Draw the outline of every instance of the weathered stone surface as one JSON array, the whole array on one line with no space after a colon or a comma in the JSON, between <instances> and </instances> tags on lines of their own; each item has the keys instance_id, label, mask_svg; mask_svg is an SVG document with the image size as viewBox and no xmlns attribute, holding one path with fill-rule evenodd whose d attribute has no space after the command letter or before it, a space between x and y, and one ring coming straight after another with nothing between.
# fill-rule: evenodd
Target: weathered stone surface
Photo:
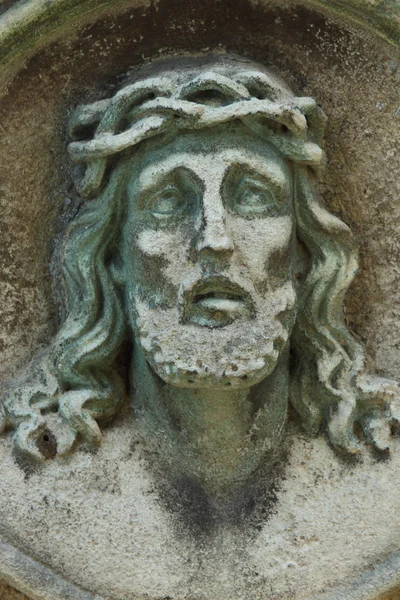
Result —
<instances>
[{"instance_id":1,"label":"weathered stone surface","mask_svg":"<svg viewBox=\"0 0 400 600\"><path fill-rule=\"evenodd\" d=\"M394 590L392 591L388 593L390 594L385 594L385 595L380 597L378 600L398 600L400 597L400 591L398 590Z\"/></svg>"},{"instance_id":2,"label":"weathered stone surface","mask_svg":"<svg viewBox=\"0 0 400 600\"><path fill-rule=\"evenodd\" d=\"M299 95L316 97L328 116L325 147L329 165L319 185L327 208L350 226L361 248L361 270L345 300L347 324L366 346L369 370L394 379L400 378L399 231L399 58L396 46L366 27L371 12L360 12L360 24L309 4L261 2L159 3L152 6L104 3L105 12L90 26L88 13L96 4L82 3L86 21L79 23L77 11L68 28L53 32L53 44L44 45L45 21L41 21L42 45L11 83L1 106L2 158L5 169L0 196L2 216L0 341L2 380L12 377L47 345L59 325L59 275L57 255L62 232L77 211L79 201L72 189L71 167L66 152L65 124L73 106L110 96L129 71L144 60L181 53L236 51L273 67ZM139 597L204 598L305 599L325 592L377 565L399 549L399 439L395 439L391 458L373 456L366 447L359 462L337 457L322 437L311 439L293 416L286 435L287 456L283 457L273 493L263 493L270 481L261 471L257 489L249 490L247 506L222 526L199 492L177 482L170 486L151 470L153 459L127 405L116 421L105 428L102 446L95 452L88 446L80 446L74 455L36 465L13 454L11 434L0 439L1 467L0 520L3 537L62 577L107 599L132 600ZM395 599L395 570L389 566L384 579L377 579L368 592L351 591L358 600ZM395 14L395 4L383 3L379 8ZM54 24L60 2L52 4ZM45 598L42 590L31 597ZM385 33L393 40L391 27Z\"/></svg>"},{"instance_id":3,"label":"weathered stone surface","mask_svg":"<svg viewBox=\"0 0 400 600\"><path fill-rule=\"evenodd\" d=\"M10 587L5 584L0 582L0 598L3 600L29 600L28 598L19 592Z\"/></svg>"}]
</instances>

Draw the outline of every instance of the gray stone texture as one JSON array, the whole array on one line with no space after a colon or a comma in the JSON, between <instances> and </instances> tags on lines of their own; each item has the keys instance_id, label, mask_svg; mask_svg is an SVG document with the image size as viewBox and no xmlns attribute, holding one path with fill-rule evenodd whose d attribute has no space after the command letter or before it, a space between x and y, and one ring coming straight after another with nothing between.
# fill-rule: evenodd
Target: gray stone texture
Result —
<instances>
[{"instance_id":1,"label":"gray stone texture","mask_svg":"<svg viewBox=\"0 0 400 600\"><path fill-rule=\"evenodd\" d=\"M0 107L0 127L2 143L0 282L0 376L3 381L16 376L52 338L59 324L59 284L57 253L63 231L77 209L66 148L65 124L72 107L109 96L131 68L153 58L181 53L235 51L273 67L297 93L317 98L329 119L324 143L329 165L319 187L328 209L349 225L360 245L360 271L345 300L346 324L365 345L370 371L400 379L399 306L400 262L400 158L399 53L395 45L363 24L298 3L258 2L176 2L140 3L101 15L94 23L71 26L31 57L10 84ZM4 539L60 576L107 599L240 600L303 600L324 592L384 562L399 547L400 503L398 476L400 465L400 439L395 437L391 456L383 460L365 449L359 462L339 458L322 437L309 438L293 413L286 436L287 457L273 494L259 501L251 516L243 516L247 531L233 523L228 527L216 526L211 515L204 519L200 497L196 507L185 502L185 488L168 489L150 469L151 460L128 406L105 430L103 443L96 453L83 444L73 456L35 466L14 456L10 433L0 438L0 533ZM394 568L389 563L388 577L371 584L368 592L352 593L357 600L396 600ZM24 600L20 593L0 585L1 600ZM29 592L34 600L48 597L42 592ZM24 574L12 584L25 589ZM56 580L54 598L64 588ZM33 585L42 590L40 577Z\"/></svg>"}]
</instances>

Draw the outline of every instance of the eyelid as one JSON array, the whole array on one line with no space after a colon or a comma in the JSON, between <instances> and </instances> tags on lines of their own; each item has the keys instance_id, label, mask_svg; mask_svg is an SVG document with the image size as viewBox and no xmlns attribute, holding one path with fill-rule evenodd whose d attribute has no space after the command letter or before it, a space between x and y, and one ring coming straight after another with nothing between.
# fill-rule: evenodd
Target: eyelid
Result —
<instances>
[{"instance_id":1,"label":"eyelid","mask_svg":"<svg viewBox=\"0 0 400 600\"><path fill-rule=\"evenodd\" d=\"M190 178L193 182L193 180L199 185L199 181L197 176L189 169L185 167L176 167L170 171L166 173L159 174L155 182L153 182L149 185L144 187L140 192L147 194L155 193L159 190L163 189L169 185L176 185L179 189L179 180L183 180L185 178Z\"/></svg>"},{"instance_id":2,"label":"eyelid","mask_svg":"<svg viewBox=\"0 0 400 600\"><path fill-rule=\"evenodd\" d=\"M221 189L225 188L229 184L231 179L240 178L241 180L244 176L248 177L261 185L269 187L274 194L277 194L281 197L286 192L287 188L281 178L277 178L272 174L257 172L251 165L243 163L237 163L229 167L222 182Z\"/></svg>"},{"instance_id":3,"label":"eyelid","mask_svg":"<svg viewBox=\"0 0 400 600\"><path fill-rule=\"evenodd\" d=\"M139 210L147 210L152 211L152 204L155 199L163 194L173 191L182 198L186 197L189 199L200 192L203 187L197 175L187 168L179 166L174 168L169 172L160 174L156 181L147 186L144 186L138 193L134 202L136 206Z\"/></svg>"},{"instance_id":4,"label":"eyelid","mask_svg":"<svg viewBox=\"0 0 400 600\"><path fill-rule=\"evenodd\" d=\"M177 194L181 195L181 192L179 188L180 187L173 183L168 183L158 190L152 195L152 199L153 198L157 196L169 191L175 191L178 193Z\"/></svg>"},{"instance_id":5,"label":"eyelid","mask_svg":"<svg viewBox=\"0 0 400 600\"><path fill-rule=\"evenodd\" d=\"M247 184L243 180L248 178L252 185L259 186L260 190L264 189L272 194L275 201L276 208L282 209L290 203L291 186L288 186L286 181L283 181L281 177L269 177L267 173L261 173L255 170L252 166L245 163L238 163L231 166L226 173L221 185L221 192L223 195L226 206L229 206L231 203L229 199L231 195L227 188L232 185L238 190L240 185Z\"/></svg>"},{"instance_id":6,"label":"eyelid","mask_svg":"<svg viewBox=\"0 0 400 600\"><path fill-rule=\"evenodd\" d=\"M154 214L166 216L174 213L178 213L184 208L185 204L184 196L176 185L172 184L167 184L162 189L158 190L155 194L151 195L147 202L146 207L149 211L154 213ZM160 210L160 201L162 205L163 200L167 203L171 200L171 210ZM176 206L173 205L175 201Z\"/></svg>"},{"instance_id":7,"label":"eyelid","mask_svg":"<svg viewBox=\"0 0 400 600\"><path fill-rule=\"evenodd\" d=\"M286 185L280 185L275 181L245 164L232 166L228 171L225 176L221 186L221 192L224 203L228 211L238 216L246 218L277 217L290 210L290 188ZM246 202L246 195L248 199Z\"/></svg>"},{"instance_id":8,"label":"eyelid","mask_svg":"<svg viewBox=\"0 0 400 600\"><path fill-rule=\"evenodd\" d=\"M246 175L241 178L241 179L239 183L239 188L242 186L249 185L253 186L262 190L266 188L266 187L270 188L270 185L265 185L264 181L263 181L252 176Z\"/></svg>"}]
</instances>

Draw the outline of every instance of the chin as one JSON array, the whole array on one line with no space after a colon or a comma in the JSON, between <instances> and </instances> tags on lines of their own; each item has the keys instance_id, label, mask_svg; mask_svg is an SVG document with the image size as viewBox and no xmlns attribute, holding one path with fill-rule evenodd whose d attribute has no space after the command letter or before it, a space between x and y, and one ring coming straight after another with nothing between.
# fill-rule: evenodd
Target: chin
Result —
<instances>
[{"instance_id":1,"label":"chin","mask_svg":"<svg viewBox=\"0 0 400 600\"><path fill-rule=\"evenodd\" d=\"M216 328L182 323L179 318L179 312L175 309L153 309L144 304L137 304L134 331L135 338L147 361L154 371L163 381L172 386L184 388L244 389L254 386L273 372L287 344L292 327L286 328L279 318L279 313L268 319L255 317L245 321L237 320L223 327Z\"/></svg>"},{"instance_id":2,"label":"chin","mask_svg":"<svg viewBox=\"0 0 400 600\"><path fill-rule=\"evenodd\" d=\"M274 370L280 356L274 357L269 356L261 358L257 357L254 362L260 363L264 363L264 367L256 367L254 364L252 369L249 364L243 364L239 374L236 372L222 374L216 369L213 373L209 370L199 369L189 369L178 362L170 365L165 369L165 365L154 362L150 357L146 357L152 368L161 379L166 383L172 386L182 388L209 389L223 390L232 389L247 389L255 385L270 375Z\"/></svg>"}]
</instances>

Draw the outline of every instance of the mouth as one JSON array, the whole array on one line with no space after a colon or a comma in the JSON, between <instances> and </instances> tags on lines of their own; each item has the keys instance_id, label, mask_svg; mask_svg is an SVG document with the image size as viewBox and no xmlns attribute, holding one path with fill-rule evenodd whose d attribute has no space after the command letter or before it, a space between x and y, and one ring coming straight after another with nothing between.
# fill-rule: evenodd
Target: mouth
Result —
<instances>
[{"instance_id":1,"label":"mouth","mask_svg":"<svg viewBox=\"0 0 400 600\"><path fill-rule=\"evenodd\" d=\"M184 322L212 328L223 327L230 324L239 319L246 320L252 318L252 305L248 293L235 283L224 277L214 277L199 281L185 298L184 318Z\"/></svg>"}]
</instances>

